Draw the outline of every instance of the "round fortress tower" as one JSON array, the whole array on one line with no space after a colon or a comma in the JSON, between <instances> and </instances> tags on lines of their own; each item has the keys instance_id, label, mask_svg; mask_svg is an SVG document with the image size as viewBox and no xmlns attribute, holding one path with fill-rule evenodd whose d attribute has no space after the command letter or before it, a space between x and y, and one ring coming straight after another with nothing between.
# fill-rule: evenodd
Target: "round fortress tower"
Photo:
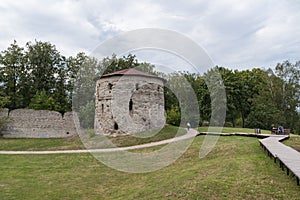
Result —
<instances>
[{"instance_id":1,"label":"round fortress tower","mask_svg":"<svg viewBox=\"0 0 300 200\"><path fill-rule=\"evenodd\" d=\"M125 134L129 134L154 129L160 129L165 125L164 106L164 79L137 70L133 68L131 68L103 75L96 80L95 117L95 129L97 134L116 135Z\"/></svg>"}]
</instances>

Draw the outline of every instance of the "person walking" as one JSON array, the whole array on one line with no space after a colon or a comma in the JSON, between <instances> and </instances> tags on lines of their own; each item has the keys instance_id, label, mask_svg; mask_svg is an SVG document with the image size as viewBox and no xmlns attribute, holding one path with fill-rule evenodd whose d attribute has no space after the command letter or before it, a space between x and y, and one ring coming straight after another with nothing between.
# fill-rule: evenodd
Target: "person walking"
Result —
<instances>
[{"instance_id":1,"label":"person walking","mask_svg":"<svg viewBox=\"0 0 300 200\"><path fill-rule=\"evenodd\" d=\"M189 122L187 122L187 129L189 132L190 126L191 126Z\"/></svg>"},{"instance_id":2,"label":"person walking","mask_svg":"<svg viewBox=\"0 0 300 200\"><path fill-rule=\"evenodd\" d=\"M278 134L280 134L284 135L284 128L282 124L278 127Z\"/></svg>"},{"instance_id":3,"label":"person walking","mask_svg":"<svg viewBox=\"0 0 300 200\"><path fill-rule=\"evenodd\" d=\"M272 123L270 130L271 128L271 134L276 134L276 129L274 123Z\"/></svg>"}]
</instances>

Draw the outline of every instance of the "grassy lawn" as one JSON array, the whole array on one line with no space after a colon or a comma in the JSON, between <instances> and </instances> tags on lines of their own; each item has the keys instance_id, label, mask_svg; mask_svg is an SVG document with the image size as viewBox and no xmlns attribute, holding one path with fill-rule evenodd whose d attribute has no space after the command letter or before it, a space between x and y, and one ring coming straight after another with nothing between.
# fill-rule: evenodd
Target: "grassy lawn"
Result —
<instances>
[{"instance_id":1,"label":"grassy lawn","mask_svg":"<svg viewBox=\"0 0 300 200\"><path fill-rule=\"evenodd\" d=\"M292 133L290 139L284 141L283 143L286 145L290 146L300 152L300 135L294 135Z\"/></svg>"},{"instance_id":2,"label":"grassy lawn","mask_svg":"<svg viewBox=\"0 0 300 200\"><path fill-rule=\"evenodd\" d=\"M300 187L296 186L294 178L286 175L266 154L260 146L256 138L234 136L230 137L221 137L212 152L202 159L198 157L200 147L205 136L198 136L189 149L176 162L165 168L151 173L135 174L120 172L105 166L99 162L90 154L31 155L0 155L0 199L28 199L32 200L37 199L158 199L299 199L300 193Z\"/></svg>"},{"instance_id":3,"label":"grassy lawn","mask_svg":"<svg viewBox=\"0 0 300 200\"><path fill-rule=\"evenodd\" d=\"M85 149L80 138L70 139L72 140L66 139L5 139L1 138L0 141L0 150L31 150L29 151L35 150L39 151L40 150L60 150L81 149ZM167 126L158 132L152 131L143 132L139 133L135 136L125 135L127 136L111 137L107 137L111 142L120 147L137 145L147 143L159 141L175 137L177 135L178 136L186 134L186 129L180 128L173 126ZM106 148L110 146L104 142L106 137L100 136L95 136L88 139L88 142L93 142L96 144L90 144L95 148ZM151 137L144 137L148 134L154 135Z\"/></svg>"},{"instance_id":4,"label":"grassy lawn","mask_svg":"<svg viewBox=\"0 0 300 200\"><path fill-rule=\"evenodd\" d=\"M246 128L237 128L227 127L223 127L222 129L222 133L254 133L254 129ZM206 132L208 131L208 127L199 127L198 130L200 132ZM270 134L270 131L268 130L261 130L261 133L264 134Z\"/></svg>"},{"instance_id":5,"label":"grassy lawn","mask_svg":"<svg viewBox=\"0 0 300 200\"><path fill-rule=\"evenodd\" d=\"M136 135L128 135L115 137L111 137L95 136L91 138L88 138L88 142L86 143L90 143L91 147L89 148L103 148L112 147L103 140L108 138L110 142L111 142L116 146L121 147L137 145L154 142L160 141L172 138L186 134L186 130L183 128L181 128L173 126L167 126L160 130L159 132L155 130L151 130L135 134ZM150 135L151 137L148 136Z\"/></svg>"},{"instance_id":6,"label":"grassy lawn","mask_svg":"<svg viewBox=\"0 0 300 200\"><path fill-rule=\"evenodd\" d=\"M26 150L30 151L37 150L63 150L80 149L84 149L84 147L80 139L78 138L71 140L59 138L55 139L41 139L23 138L15 139L1 138L0 141L0 150L6 150L17 151Z\"/></svg>"}]
</instances>

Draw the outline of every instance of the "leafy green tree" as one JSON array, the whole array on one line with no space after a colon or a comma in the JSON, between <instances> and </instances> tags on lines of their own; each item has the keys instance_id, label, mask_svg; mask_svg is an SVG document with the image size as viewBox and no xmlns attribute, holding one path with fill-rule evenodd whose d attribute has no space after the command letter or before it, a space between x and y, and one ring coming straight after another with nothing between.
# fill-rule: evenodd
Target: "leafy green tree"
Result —
<instances>
[{"instance_id":1,"label":"leafy green tree","mask_svg":"<svg viewBox=\"0 0 300 200\"><path fill-rule=\"evenodd\" d=\"M74 80L77 76L77 73L82 63L86 56L82 53L77 54L76 58L72 57L67 58L59 53L54 45L47 42L34 41L36 43L27 43L26 46L26 68L30 71L29 75L31 82L31 92L27 95L34 99L34 95L39 94L43 91L44 92L53 99L55 105L56 105L53 109L62 113L72 110L72 94L73 90Z\"/></svg>"},{"instance_id":2,"label":"leafy green tree","mask_svg":"<svg viewBox=\"0 0 300 200\"><path fill-rule=\"evenodd\" d=\"M166 111L167 113L167 120L166 118L167 123L172 125L179 126L181 121L181 114L179 106L176 105L172 105L171 108Z\"/></svg>"},{"instance_id":3,"label":"leafy green tree","mask_svg":"<svg viewBox=\"0 0 300 200\"><path fill-rule=\"evenodd\" d=\"M246 126L252 128L258 128L269 129L272 123L273 124L277 124L284 122L284 116L282 115L275 102L272 98L272 88L270 87L271 83L270 84L271 77L269 77L269 75L267 71L263 74L263 78L260 83L260 88L259 93L254 95L252 99L252 102L251 111L249 115L246 120Z\"/></svg>"},{"instance_id":4,"label":"leafy green tree","mask_svg":"<svg viewBox=\"0 0 300 200\"><path fill-rule=\"evenodd\" d=\"M240 113L238 107L236 97L237 88L239 80L235 73L231 70L221 67L219 67L219 70L222 77L223 82L225 86L227 100L226 117L226 121L227 123L231 123L234 128L236 125L236 120L240 117Z\"/></svg>"},{"instance_id":5,"label":"leafy green tree","mask_svg":"<svg viewBox=\"0 0 300 200\"><path fill-rule=\"evenodd\" d=\"M290 63L289 61L285 61L285 62L277 64L275 73L277 77L281 79L279 83L276 88L276 92L279 93L276 99L277 104L285 118L286 118L285 122L285 126L290 128L297 129L296 131L300 131L297 127L300 127L300 118L299 114L300 100L300 60L294 64Z\"/></svg>"},{"instance_id":6,"label":"leafy green tree","mask_svg":"<svg viewBox=\"0 0 300 200\"><path fill-rule=\"evenodd\" d=\"M220 72L219 67L215 67L207 71L204 75L204 79L207 86L208 87L211 101L211 114L210 125L215 126L223 126L225 122L226 112L226 102L227 102L225 90L224 85L224 83L221 76L220 77Z\"/></svg>"},{"instance_id":7,"label":"leafy green tree","mask_svg":"<svg viewBox=\"0 0 300 200\"><path fill-rule=\"evenodd\" d=\"M7 104L8 106L9 101L9 97L3 95L3 93L0 89L0 112L2 112L2 110ZM0 137L2 134L2 130L5 130L6 129L7 121L8 123L8 118L6 117L1 117L0 115Z\"/></svg>"},{"instance_id":8,"label":"leafy green tree","mask_svg":"<svg viewBox=\"0 0 300 200\"><path fill-rule=\"evenodd\" d=\"M9 109L13 109L18 108L23 106L22 102L25 95L19 92L24 88L26 77L26 71L24 65L24 49L18 46L17 42L16 41L0 54L0 80L2 91L11 101L6 105Z\"/></svg>"},{"instance_id":9,"label":"leafy green tree","mask_svg":"<svg viewBox=\"0 0 300 200\"><path fill-rule=\"evenodd\" d=\"M34 41L36 42L34 43L27 42L26 46L27 50L26 55L27 63L27 68L31 71L30 76L33 81L33 85L32 92L34 93L44 91L49 95L53 91L55 87L56 75L58 69L61 64L62 60L60 55L55 46L47 42Z\"/></svg>"},{"instance_id":10,"label":"leafy green tree","mask_svg":"<svg viewBox=\"0 0 300 200\"><path fill-rule=\"evenodd\" d=\"M29 106L30 109L41 110L57 110L57 105L54 100L51 96L47 95L46 91L42 90L44 91L38 92L37 92L35 96L31 99L31 102Z\"/></svg>"},{"instance_id":11,"label":"leafy green tree","mask_svg":"<svg viewBox=\"0 0 300 200\"><path fill-rule=\"evenodd\" d=\"M194 89L196 93L198 101L200 116L200 120L199 125L202 125L202 122L205 121L210 121L211 115L211 100L210 93L204 78L203 76L198 75L195 81L195 84Z\"/></svg>"},{"instance_id":12,"label":"leafy green tree","mask_svg":"<svg viewBox=\"0 0 300 200\"><path fill-rule=\"evenodd\" d=\"M101 74L106 74L125 69L132 68L139 66L139 64L135 56L136 55L129 54L126 56L121 57L123 58L119 58L114 54L110 57L106 57L102 59L101 64Z\"/></svg>"}]
</instances>

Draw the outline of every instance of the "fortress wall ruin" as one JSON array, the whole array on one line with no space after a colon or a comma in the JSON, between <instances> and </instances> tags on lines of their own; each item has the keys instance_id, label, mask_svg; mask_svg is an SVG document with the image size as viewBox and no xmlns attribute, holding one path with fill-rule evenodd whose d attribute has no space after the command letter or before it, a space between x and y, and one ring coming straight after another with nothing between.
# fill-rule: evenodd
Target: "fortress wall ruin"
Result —
<instances>
[{"instance_id":1,"label":"fortress wall ruin","mask_svg":"<svg viewBox=\"0 0 300 200\"><path fill-rule=\"evenodd\" d=\"M20 109L13 110L9 112L7 109L3 109L0 113L0 116L4 117L8 116L8 122L6 130L2 131L4 138L62 138L77 134L74 117L77 117L76 113L72 112L66 112L63 117L59 112L54 111L42 110Z\"/></svg>"}]
</instances>

